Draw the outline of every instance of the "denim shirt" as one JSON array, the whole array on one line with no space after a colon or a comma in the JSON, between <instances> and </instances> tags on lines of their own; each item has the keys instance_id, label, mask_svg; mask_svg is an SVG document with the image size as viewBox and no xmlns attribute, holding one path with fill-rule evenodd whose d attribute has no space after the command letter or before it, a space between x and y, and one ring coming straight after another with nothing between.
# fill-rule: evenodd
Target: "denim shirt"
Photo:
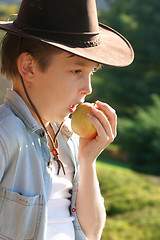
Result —
<instances>
[{"instance_id":1,"label":"denim shirt","mask_svg":"<svg viewBox=\"0 0 160 240\"><path fill-rule=\"evenodd\" d=\"M48 166L48 162L50 158L50 153L45 133L43 129L33 117L23 99L13 90L8 90L3 105L0 106L0 239L10 240L14 239L15 240L45 240L46 226L47 224L46 209L51 189L51 180L50 169ZM66 145L70 150L71 156L74 166L73 186L71 204L71 214L75 217L74 224L76 240L85 240L87 239L81 228L76 215L76 209L75 205L77 193L79 177L78 170L78 162L77 158L78 154L78 141L77 137L74 133L70 138L66 138Z\"/></svg>"}]
</instances>

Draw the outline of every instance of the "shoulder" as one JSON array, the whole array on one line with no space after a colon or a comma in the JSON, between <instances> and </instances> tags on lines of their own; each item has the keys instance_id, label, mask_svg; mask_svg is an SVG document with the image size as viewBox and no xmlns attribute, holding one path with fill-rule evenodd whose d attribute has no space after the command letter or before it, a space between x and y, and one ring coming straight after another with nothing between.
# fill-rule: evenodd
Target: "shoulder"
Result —
<instances>
[{"instance_id":1,"label":"shoulder","mask_svg":"<svg viewBox=\"0 0 160 240\"><path fill-rule=\"evenodd\" d=\"M0 105L0 144L2 148L3 146L4 151L8 151L12 152L13 148L14 149L18 142L23 141L23 134L25 130L25 126L21 120L15 115L8 105L2 104L4 105Z\"/></svg>"},{"instance_id":2,"label":"shoulder","mask_svg":"<svg viewBox=\"0 0 160 240\"><path fill-rule=\"evenodd\" d=\"M16 115L11 109L8 105L2 104L4 105L0 105L0 137L5 131L5 133L10 135L16 133L18 133L20 129L24 129L25 127L25 126L19 117L16 116Z\"/></svg>"},{"instance_id":3,"label":"shoulder","mask_svg":"<svg viewBox=\"0 0 160 240\"><path fill-rule=\"evenodd\" d=\"M6 123L13 121L14 120L15 122L18 118L8 105L4 104L0 105L0 124L7 122Z\"/></svg>"},{"instance_id":4,"label":"shoulder","mask_svg":"<svg viewBox=\"0 0 160 240\"><path fill-rule=\"evenodd\" d=\"M5 104L1 104L3 105L0 105L0 122L3 121L3 118L4 120L12 115L12 112L9 106Z\"/></svg>"}]
</instances>

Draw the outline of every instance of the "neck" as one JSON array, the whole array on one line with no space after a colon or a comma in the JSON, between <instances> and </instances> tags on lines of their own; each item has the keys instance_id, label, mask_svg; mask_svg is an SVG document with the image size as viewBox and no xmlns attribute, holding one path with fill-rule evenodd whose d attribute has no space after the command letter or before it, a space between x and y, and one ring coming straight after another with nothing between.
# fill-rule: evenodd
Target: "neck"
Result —
<instances>
[{"instance_id":1,"label":"neck","mask_svg":"<svg viewBox=\"0 0 160 240\"><path fill-rule=\"evenodd\" d=\"M31 100L24 84L23 79L17 79L19 80L13 81L13 90L17 92L21 97L24 101L28 107L32 115L40 125L44 128L45 128L49 125L49 121L48 121L41 117L39 113L34 105Z\"/></svg>"}]
</instances>

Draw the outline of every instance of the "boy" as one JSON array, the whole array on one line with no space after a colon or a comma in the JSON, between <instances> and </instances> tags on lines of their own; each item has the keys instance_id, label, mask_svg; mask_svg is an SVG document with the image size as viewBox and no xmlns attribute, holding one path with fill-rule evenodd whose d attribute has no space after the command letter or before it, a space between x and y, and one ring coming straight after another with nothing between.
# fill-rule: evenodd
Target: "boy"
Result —
<instances>
[{"instance_id":1,"label":"boy","mask_svg":"<svg viewBox=\"0 0 160 240\"><path fill-rule=\"evenodd\" d=\"M96 240L100 239L105 220L105 210L98 183L95 164L97 158L104 148L113 141L116 136L116 115L114 110L107 104L97 101L98 108L106 112L109 121L101 111L93 108L94 117L88 114L88 119L92 122L97 131L97 136L91 140L80 138L73 134L70 128L69 114L73 113L77 105L84 102L86 95L91 94L91 74L98 69L100 63L116 66L127 66L133 61L133 50L129 43L120 34L106 26L98 24L95 1L91 0L68 1L60 0L49 1L43 0L23 0L17 17L14 22L0 22L0 28L8 32L2 41L2 73L9 79L13 80L13 90L8 90L4 103L0 108L0 239L27 239L78 240L83 239Z\"/></svg>"}]
</instances>

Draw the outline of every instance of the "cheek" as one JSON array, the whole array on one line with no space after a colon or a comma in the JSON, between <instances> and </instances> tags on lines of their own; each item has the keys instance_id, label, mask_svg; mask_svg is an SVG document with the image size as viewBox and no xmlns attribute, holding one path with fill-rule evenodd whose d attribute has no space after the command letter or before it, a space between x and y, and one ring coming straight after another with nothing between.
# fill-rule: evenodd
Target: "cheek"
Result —
<instances>
[{"instance_id":1,"label":"cheek","mask_svg":"<svg viewBox=\"0 0 160 240\"><path fill-rule=\"evenodd\" d=\"M67 78L63 80L64 81L59 82L57 86L56 93L58 96L59 98L59 95L63 97L64 99L64 97L68 98L66 100L73 96L76 90L76 85L74 81L71 81L73 80L69 78L69 79Z\"/></svg>"}]
</instances>

